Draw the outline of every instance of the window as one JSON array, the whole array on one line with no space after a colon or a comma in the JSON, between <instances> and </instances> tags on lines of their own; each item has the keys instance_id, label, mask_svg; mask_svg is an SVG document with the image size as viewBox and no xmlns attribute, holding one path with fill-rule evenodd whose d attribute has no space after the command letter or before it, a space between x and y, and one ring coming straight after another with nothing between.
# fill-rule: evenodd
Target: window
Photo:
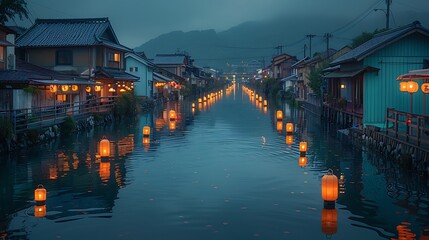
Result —
<instances>
[{"instance_id":1,"label":"window","mask_svg":"<svg viewBox=\"0 0 429 240\"><path fill-rule=\"evenodd\" d=\"M73 65L73 51L69 49L64 49L62 50L57 50L56 55L56 65Z\"/></svg>"},{"instance_id":2,"label":"window","mask_svg":"<svg viewBox=\"0 0 429 240\"><path fill-rule=\"evenodd\" d=\"M5 49L4 46L0 46L0 62L4 62L4 53Z\"/></svg>"},{"instance_id":3,"label":"window","mask_svg":"<svg viewBox=\"0 0 429 240\"><path fill-rule=\"evenodd\" d=\"M138 67L130 67L129 70L131 72L138 72Z\"/></svg>"},{"instance_id":4,"label":"window","mask_svg":"<svg viewBox=\"0 0 429 240\"><path fill-rule=\"evenodd\" d=\"M107 52L107 60L110 62L120 62L120 53L111 52Z\"/></svg>"}]
</instances>

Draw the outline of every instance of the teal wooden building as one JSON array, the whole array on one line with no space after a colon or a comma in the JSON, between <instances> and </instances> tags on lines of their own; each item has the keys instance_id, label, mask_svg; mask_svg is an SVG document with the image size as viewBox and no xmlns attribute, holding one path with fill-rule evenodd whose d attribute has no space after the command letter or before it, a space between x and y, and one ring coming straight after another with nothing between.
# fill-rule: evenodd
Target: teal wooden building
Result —
<instances>
[{"instance_id":1,"label":"teal wooden building","mask_svg":"<svg viewBox=\"0 0 429 240\"><path fill-rule=\"evenodd\" d=\"M387 108L393 108L399 111L410 112L410 93L400 91L397 77L411 70L429 68L429 30L423 27L417 20L411 24L375 35L375 37L333 61L330 65L331 72L326 74L328 98L332 104L327 105L358 117L358 121L352 124L372 125L385 128L386 114ZM413 103L412 108L414 114L423 114L423 94L421 90L413 94ZM425 113L429 113L429 104L427 104ZM423 80L417 80L418 84L422 86Z\"/></svg>"}]
</instances>

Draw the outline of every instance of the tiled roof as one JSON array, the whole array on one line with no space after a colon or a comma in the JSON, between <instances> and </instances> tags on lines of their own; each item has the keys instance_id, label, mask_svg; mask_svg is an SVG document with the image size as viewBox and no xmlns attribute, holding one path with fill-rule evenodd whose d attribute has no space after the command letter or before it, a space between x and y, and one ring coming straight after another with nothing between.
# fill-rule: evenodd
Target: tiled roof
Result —
<instances>
[{"instance_id":1,"label":"tiled roof","mask_svg":"<svg viewBox=\"0 0 429 240\"><path fill-rule=\"evenodd\" d=\"M124 70L118 69L105 68L97 67L95 74L95 77L98 78L104 79L107 78L111 78L116 80L133 81L138 81L139 79L139 77L133 75L125 72Z\"/></svg>"},{"instance_id":2,"label":"tiled roof","mask_svg":"<svg viewBox=\"0 0 429 240\"><path fill-rule=\"evenodd\" d=\"M171 54L173 55L156 55L153 61L155 63L153 64L162 65L179 65L184 64L185 60L185 56L183 55L177 55Z\"/></svg>"},{"instance_id":3,"label":"tiled roof","mask_svg":"<svg viewBox=\"0 0 429 240\"><path fill-rule=\"evenodd\" d=\"M359 61L369 55L389 44L417 31L429 36L429 30L421 26L420 22L416 21L412 23L403 27L398 28L387 31L376 35L370 40L353 49L347 53L338 58L331 63L331 65L335 65L340 64L346 62L355 61Z\"/></svg>"},{"instance_id":4,"label":"tiled roof","mask_svg":"<svg viewBox=\"0 0 429 240\"><path fill-rule=\"evenodd\" d=\"M16 44L19 47L51 47L84 46L104 45L117 48L129 49L121 45L120 45L115 35L108 19L109 18L88 18L84 19L37 19L33 26L17 39Z\"/></svg>"},{"instance_id":5,"label":"tiled roof","mask_svg":"<svg viewBox=\"0 0 429 240\"><path fill-rule=\"evenodd\" d=\"M320 53L313 57L309 59L304 62L304 65L315 63L321 61L327 60L328 59L328 55L327 52L329 53L329 57L331 57L338 51L334 49L332 49L331 48L327 51L323 51L325 52Z\"/></svg>"}]
</instances>

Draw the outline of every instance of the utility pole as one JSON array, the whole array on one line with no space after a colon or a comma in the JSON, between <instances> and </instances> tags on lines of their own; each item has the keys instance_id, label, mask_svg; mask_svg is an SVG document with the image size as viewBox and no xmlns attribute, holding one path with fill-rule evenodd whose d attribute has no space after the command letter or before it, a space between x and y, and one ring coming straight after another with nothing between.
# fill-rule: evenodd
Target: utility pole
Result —
<instances>
[{"instance_id":1,"label":"utility pole","mask_svg":"<svg viewBox=\"0 0 429 240\"><path fill-rule=\"evenodd\" d=\"M390 6L392 2L392 0L386 0L387 7L386 14L386 27L387 31L389 29L390 15Z\"/></svg>"},{"instance_id":2,"label":"utility pole","mask_svg":"<svg viewBox=\"0 0 429 240\"><path fill-rule=\"evenodd\" d=\"M327 58L331 57L328 55L330 55L329 52L329 39L334 36L330 33L326 33L324 36L326 38L327 46L326 50Z\"/></svg>"},{"instance_id":3,"label":"utility pole","mask_svg":"<svg viewBox=\"0 0 429 240\"><path fill-rule=\"evenodd\" d=\"M283 46L281 45L278 46L273 48L277 50L277 55L281 55L283 52Z\"/></svg>"},{"instance_id":4,"label":"utility pole","mask_svg":"<svg viewBox=\"0 0 429 240\"><path fill-rule=\"evenodd\" d=\"M311 34L309 34L305 36L309 38L309 56L311 59L312 55L312 38L313 38L317 35Z\"/></svg>"}]
</instances>

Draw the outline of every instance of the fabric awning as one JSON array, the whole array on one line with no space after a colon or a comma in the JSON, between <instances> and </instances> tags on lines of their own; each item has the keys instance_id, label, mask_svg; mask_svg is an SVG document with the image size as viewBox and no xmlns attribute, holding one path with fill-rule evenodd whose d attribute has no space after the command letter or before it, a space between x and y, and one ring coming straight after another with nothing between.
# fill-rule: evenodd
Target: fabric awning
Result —
<instances>
[{"instance_id":1,"label":"fabric awning","mask_svg":"<svg viewBox=\"0 0 429 240\"><path fill-rule=\"evenodd\" d=\"M94 81L80 80L32 80L32 82L41 84L46 85L97 85Z\"/></svg>"},{"instance_id":2,"label":"fabric awning","mask_svg":"<svg viewBox=\"0 0 429 240\"><path fill-rule=\"evenodd\" d=\"M420 80L429 80L429 69L421 69L417 70L413 70L408 72L408 73L401 75L398 78L397 76L397 80L403 81Z\"/></svg>"}]
</instances>

